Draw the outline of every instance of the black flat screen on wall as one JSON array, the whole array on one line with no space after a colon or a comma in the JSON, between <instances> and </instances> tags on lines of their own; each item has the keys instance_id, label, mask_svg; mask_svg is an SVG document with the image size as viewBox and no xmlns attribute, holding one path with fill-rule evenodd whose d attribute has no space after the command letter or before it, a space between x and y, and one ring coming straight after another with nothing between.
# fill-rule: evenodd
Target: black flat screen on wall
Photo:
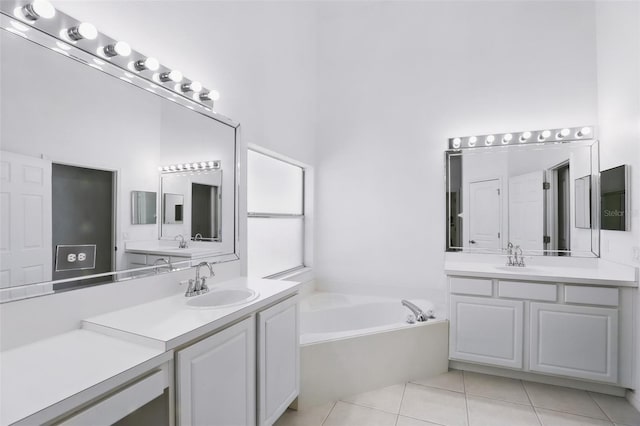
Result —
<instances>
[{"instance_id":1,"label":"black flat screen on wall","mask_svg":"<svg viewBox=\"0 0 640 426\"><path fill-rule=\"evenodd\" d=\"M628 216L627 189L627 166L623 165L608 170L602 171L600 176L601 192L601 229L627 231Z\"/></svg>"}]
</instances>

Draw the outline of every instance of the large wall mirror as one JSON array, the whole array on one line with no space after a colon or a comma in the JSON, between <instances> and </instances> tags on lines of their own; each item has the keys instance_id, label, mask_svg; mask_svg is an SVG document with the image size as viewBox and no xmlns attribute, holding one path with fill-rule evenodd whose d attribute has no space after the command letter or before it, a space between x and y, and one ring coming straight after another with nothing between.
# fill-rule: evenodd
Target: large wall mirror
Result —
<instances>
[{"instance_id":1,"label":"large wall mirror","mask_svg":"<svg viewBox=\"0 0 640 426\"><path fill-rule=\"evenodd\" d=\"M204 259L215 262L237 260L237 124L212 112L188 106L157 86L135 82L120 69L68 45L61 49L58 42L33 28L25 37L3 29L0 33L1 75L1 171L0 288L20 289L36 283L50 282L49 291L63 290L148 275L191 265ZM164 222L166 199L172 202L173 223ZM15 291L17 298L34 293ZM5 25L8 17L1 15Z\"/></svg>"},{"instance_id":2,"label":"large wall mirror","mask_svg":"<svg viewBox=\"0 0 640 426\"><path fill-rule=\"evenodd\" d=\"M509 242L522 248L526 255L542 255L595 257L599 256L598 189L598 143L594 139L561 143L500 146L446 151L447 251L502 253L507 249Z\"/></svg>"}]
</instances>

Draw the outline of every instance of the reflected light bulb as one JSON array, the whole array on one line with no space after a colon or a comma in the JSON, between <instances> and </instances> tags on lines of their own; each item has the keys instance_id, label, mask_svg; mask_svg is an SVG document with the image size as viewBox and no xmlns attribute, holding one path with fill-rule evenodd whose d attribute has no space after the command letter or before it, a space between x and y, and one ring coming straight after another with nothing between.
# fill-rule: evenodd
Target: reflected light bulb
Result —
<instances>
[{"instance_id":1,"label":"reflected light bulb","mask_svg":"<svg viewBox=\"0 0 640 426\"><path fill-rule=\"evenodd\" d=\"M548 138L551 134L552 133L548 130L544 130L539 134L538 139L539 141L543 141Z\"/></svg>"},{"instance_id":2,"label":"reflected light bulb","mask_svg":"<svg viewBox=\"0 0 640 426\"><path fill-rule=\"evenodd\" d=\"M566 128L563 128L561 131L556 134L556 139L562 139L570 134L570 129Z\"/></svg>"},{"instance_id":3,"label":"reflected light bulb","mask_svg":"<svg viewBox=\"0 0 640 426\"><path fill-rule=\"evenodd\" d=\"M461 146L461 139L459 137L455 137L457 138L454 138L452 144L453 148L457 149L458 148Z\"/></svg>"},{"instance_id":4,"label":"reflected light bulb","mask_svg":"<svg viewBox=\"0 0 640 426\"><path fill-rule=\"evenodd\" d=\"M577 137L582 137L587 136L590 134L591 134L592 129L589 127L582 127L576 134Z\"/></svg>"},{"instance_id":5,"label":"reflected light bulb","mask_svg":"<svg viewBox=\"0 0 640 426\"><path fill-rule=\"evenodd\" d=\"M473 147L475 146L477 141L477 137L475 136L471 136L468 141L468 145L471 147Z\"/></svg>"},{"instance_id":6,"label":"reflected light bulb","mask_svg":"<svg viewBox=\"0 0 640 426\"><path fill-rule=\"evenodd\" d=\"M490 135L486 137L485 141L485 145L492 145L495 140L495 136L494 135Z\"/></svg>"},{"instance_id":7,"label":"reflected light bulb","mask_svg":"<svg viewBox=\"0 0 640 426\"><path fill-rule=\"evenodd\" d=\"M529 131L523 132L519 139L520 142L522 143L528 140L532 135L533 134Z\"/></svg>"},{"instance_id":8,"label":"reflected light bulb","mask_svg":"<svg viewBox=\"0 0 640 426\"><path fill-rule=\"evenodd\" d=\"M507 133L509 134L505 134L502 139L502 144L507 144L512 140L513 136L511 133Z\"/></svg>"}]
</instances>

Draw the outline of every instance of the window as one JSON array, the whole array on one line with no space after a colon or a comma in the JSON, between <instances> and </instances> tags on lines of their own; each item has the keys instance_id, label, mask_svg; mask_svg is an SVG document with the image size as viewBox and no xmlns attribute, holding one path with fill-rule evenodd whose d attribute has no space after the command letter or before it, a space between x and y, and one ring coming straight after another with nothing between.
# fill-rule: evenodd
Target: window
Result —
<instances>
[{"instance_id":1,"label":"window","mask_svg":"<svg viewBox=\"0 0 640 426\"><path fill-rule=\"evenodd\" d=\"M248 276L259 277L266 277L299 268L304 267L304 168L249 149L248 154L248 198L247 202L248 218Z\"/></svg>"}]
</instances>

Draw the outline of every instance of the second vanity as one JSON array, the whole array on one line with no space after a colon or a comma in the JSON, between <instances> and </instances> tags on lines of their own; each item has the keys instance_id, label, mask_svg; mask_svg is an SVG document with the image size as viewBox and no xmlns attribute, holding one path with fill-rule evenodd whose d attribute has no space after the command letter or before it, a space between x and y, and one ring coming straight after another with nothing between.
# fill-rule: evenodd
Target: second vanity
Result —
<instances>
[{"instance_id":1,"label":"second vanity","mask_svg":"<svg viewBox=\"0 0 640 426\"><path fill-rule=\"evenodd\" d=\"M638 269L597 259L541 259L526 267L507 267L499 256L480 262L471 257L453 256L447 260L445 268L449 286L450 338L449 357L453 367L567 385L623 395L625 388L635 388L632 369L634 353L633 347L634 317L633 305L638 285Z\"/></svg>"},{"instance_id":2,"label":"second vanity","mask_svg":"<svg viewBox=\"0 0 640 426\"><path fill-rule=\"evenodd\" d=\"M85 319L80 329L3 352L2 407L1 424L62 424L67 425L112 424L129 415L129 424L142 420L150 424L250 424L271 425L299 394L298 283L241 277L217 284L208 294L186 298L183 293ZM230 295L247 293L247 300L224 300ZM207 306L206 298L212 301L217 306Z\"/></svg>"}]
</instances>

